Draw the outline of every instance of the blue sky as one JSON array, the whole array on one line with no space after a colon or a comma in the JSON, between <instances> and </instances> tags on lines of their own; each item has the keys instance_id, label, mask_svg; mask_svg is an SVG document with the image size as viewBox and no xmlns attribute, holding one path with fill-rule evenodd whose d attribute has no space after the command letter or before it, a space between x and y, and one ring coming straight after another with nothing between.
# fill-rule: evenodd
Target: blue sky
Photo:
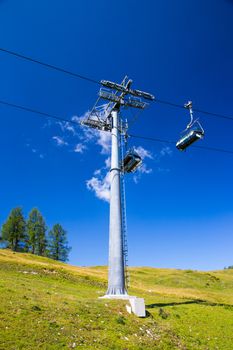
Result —
<instances>
[{"instance_id":1,"label":"blue sky","mask_svg":"<svg viewBox=\"0 0 233 350\"><path fill-rule=\"evenodd\" d=\"M125 74L134 80L134 88L149 91L159 99L182 104L192 99L194 107L232 116L233 46L233 2L213 0L183 0L109 1L105 0L57 1L1 0L0 5L0 46L65 68L98 80L103 79L120 82ZM129 260L129 265L202 269L219 269L233 263L233 212L232 197L233 155L191 148L185 153L180 153L174 146L131 138L128 145L143 148L149 156L143 159L148 173L138 174L137 183L131 175L127 176L126 181ZM106 173L105 164L108 154L102 149L109 143L105 137L91 136L78 129L73 130L38 115L0 106L1 123L0 134L1 183L0 190L0 221L2 225L12 207L22 206L26 216L32 207L38 207L51 227L56 222L61 223L68 232L69 241L73 248L69 262L76 265L107 265L108 253L108 203L98 198L93 191L87 188L87 181L94 178L101 181ZM89 82L73 78L0 52L0 99L33 108L69 119L83 116L93 105L97 96L98 86ZM137 135L176 140L189 121L186 111L155 103L140 115L130 132ZM222 148L233 150L232 141L233 122L211 116L198 114L206 133L205 139L199 145ZM94 181L97 187L102 183ZM59 139L65 143L59 145Z\"/></svg>"}]
</instances>

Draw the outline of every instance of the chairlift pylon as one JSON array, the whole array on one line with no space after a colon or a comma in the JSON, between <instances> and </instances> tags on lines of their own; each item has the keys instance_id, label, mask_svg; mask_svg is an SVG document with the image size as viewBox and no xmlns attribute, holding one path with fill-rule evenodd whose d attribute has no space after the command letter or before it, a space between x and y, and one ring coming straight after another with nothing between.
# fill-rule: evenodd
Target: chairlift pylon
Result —
<instances>
[{"instance_id":1,"label":"chairlift pylon","mask_svg":"<svg viewBox=\"0 0 233 350\"><path fill-rule=\"evenodd\" d=\"M186 128L183 133L185 133L179 140L176 144L177 149L181 151L183 151L192 144L197 141L203 138L204 136L204 130L201 125L197 118L195 121L193 118L192 101L190 101L183 106L188 109L189 109L190 115L190 121L186 127Z\"/></svg>"}]
</instances>

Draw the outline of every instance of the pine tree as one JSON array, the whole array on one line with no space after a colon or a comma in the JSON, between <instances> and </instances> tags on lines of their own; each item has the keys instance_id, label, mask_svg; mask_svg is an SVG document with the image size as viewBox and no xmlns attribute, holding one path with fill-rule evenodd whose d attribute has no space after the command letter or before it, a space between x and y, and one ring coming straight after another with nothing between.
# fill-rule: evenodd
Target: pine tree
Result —
<instances>
[{"instance_id":1,"label":"pine tree","mask_svg":"<svg viewBox=\"0 0 233 350\"><path fill-rule=\"evenodd\" d=\"M62 262L68 261L68 256L71 249L68 245L67 237L67 233L66 232L60 224L55 224L52 229L49 233L49 255L52 259L57 260L64 261Z\"/></svg>"},{"instance_id":2,"label":"pine tree","mask_svg":"<svg viewBox=\"0 0 233 350\"><path fill-rule=\"evenodd\" d=\"M1 232L2 232L2 239L6 242L8 247L12 249L14 251L23 250L26 245L27 241L26 226L25 220L23 216L22 209L19 207L12 209L12 210L6 222L3 224Z\"/></svg>"},{"instance_id":3,"label":"pine tree","mask_svg":"<svg viewBox=\"0 0 233 350\"><path fill-rule=\"evenodd\" d=\"M37 208L33 208L30 213L29 216L27 223L27 230L29 238L29 246L32 253L32 254L43 255L45 254L46 246L46 230L47 230L46 226L45 221L43 217Z\"/></svg>"}]
</instances>

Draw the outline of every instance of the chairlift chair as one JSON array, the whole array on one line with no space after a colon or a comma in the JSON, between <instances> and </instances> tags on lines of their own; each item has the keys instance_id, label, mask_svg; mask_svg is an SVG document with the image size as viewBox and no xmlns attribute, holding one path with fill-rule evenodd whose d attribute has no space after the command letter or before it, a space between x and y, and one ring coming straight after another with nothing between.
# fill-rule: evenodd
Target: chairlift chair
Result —
<instances>
[{"instance_id":1,"label":"chairlift chair","mask_svg":"<svg viewBox=\"0 0 233 350\"><path fill-rule=\"evenodd\" d=\"M141 165L142 161L142 159L136 151L131 149L126 154L123 160L122 168L125 173L131 173L135 172L137 168Z\"/></svg>"},{"instance_id":2,"label":"chairlift chair","mask_svg":"<svg viewBox=\"0 0 233 350\"><path fill-rule=\"evenodd\" d=\"M181 138L176 144L177 149L178 149L181 151L183 151L189 146L198 140L203 138L204 136L204 130L201 128L196 127L194 128L193 128L182 137Z\"/></svg>"},{"instance_id":3,"label":"chairlift chair","mask_svg":"<svg viewBox=\"0 0 233 350\"><path fill-rule=\"evenodd\" d=\"M200 123L197 119L193 121L193 119L192 102L190 100L188 103L183 106L188 109L189 109L191 119L184 132L186 132L185 133L176 144L177 149L181 151L183 151L192 144L197 141L203 138L204 136L204 131Z\"/></svg>"}]
</instances>

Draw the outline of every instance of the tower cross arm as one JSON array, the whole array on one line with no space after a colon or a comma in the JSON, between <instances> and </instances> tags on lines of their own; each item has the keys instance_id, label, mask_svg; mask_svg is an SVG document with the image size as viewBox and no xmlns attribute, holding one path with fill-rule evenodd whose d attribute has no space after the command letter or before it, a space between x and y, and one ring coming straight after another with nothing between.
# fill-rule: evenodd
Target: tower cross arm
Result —
<instances>
[{"instance_id":1,"label":"tower cross arm","mask_svg":"<svg viewBox=\"0 0 233 350\"><path fill-rule=\"evenodd\" d=\"M147 92L142 92L144 91L130 89L129 92L131 95L136 96L142 97L144 98L152 101L155 100L155 96Z\"/></svg>"},{"instance_id":2,"label":"tower cross arm","mask_svg":"<svg viewBox=\"0 0 233 350\"><path fill-rule=\"evenodd\" d=\"M131 83L132 85L132 81L130 78L127 83L127 84L120 83L122 84L120 84L113 82L105 80L101 80L101 82L102 86L107 87L107 88L119 91L123 93L123 95L132 94L130 95L141 97L152 101L156 99L155 98L154 95L150 94L151 93L145 92L140 90L130 89Z\"/></svg>"}]
</instances>

